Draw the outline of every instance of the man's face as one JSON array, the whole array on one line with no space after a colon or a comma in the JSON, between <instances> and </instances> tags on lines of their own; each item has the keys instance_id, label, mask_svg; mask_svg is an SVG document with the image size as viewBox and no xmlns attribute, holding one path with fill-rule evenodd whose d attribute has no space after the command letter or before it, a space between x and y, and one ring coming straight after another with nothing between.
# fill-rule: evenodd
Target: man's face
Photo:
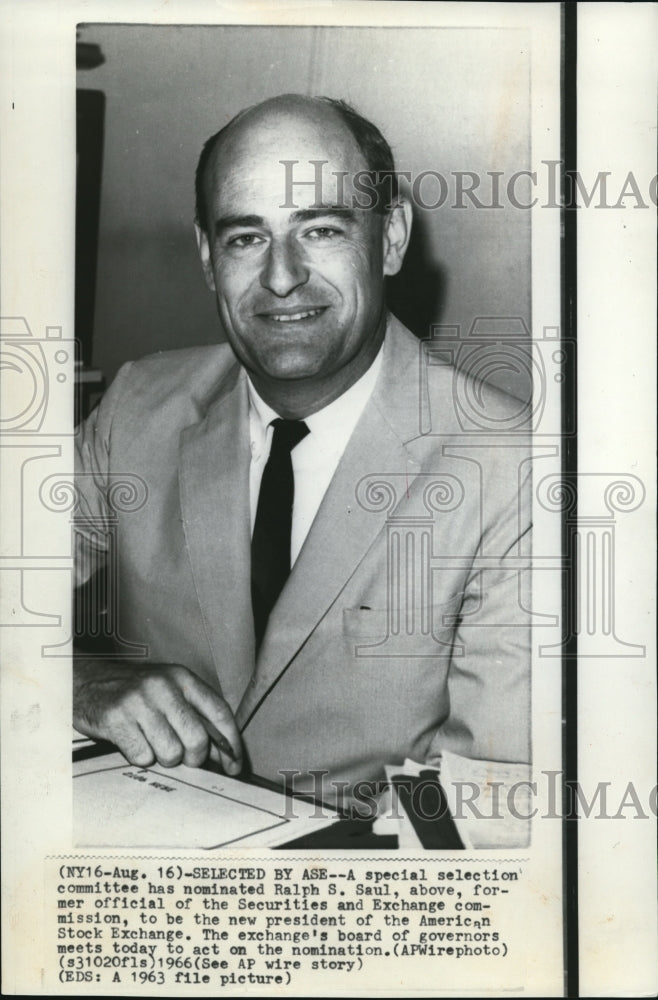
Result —
<instances>
[{"instance_id":1,"label":"man's face","mask_svg":"<svg viewBox=\"0 0 658 1000\"><path fill-rule=\"evenodd\" d=\"M201 254L208 283L215 292L221 319L232 349L260 386L304 381L308 386L317 386L320 398L330 384L344 391L372 361L384 336L384 275L398 271L402 258L391 250L387 218L374 211L352 208L352 175L367 168L354 139L334 115L322 114L319 122L302 113L275 113L241 125L222 144L211 162L206 179L209 233L199 233ZM322 198L318 203L315 183L316 171L310 160L324 160ZM292 169L292 186L286 191L286 171L280 160L298 160ZM338 190L335 171L343 172L343 191Z\"/></svg>"}]
</instances>

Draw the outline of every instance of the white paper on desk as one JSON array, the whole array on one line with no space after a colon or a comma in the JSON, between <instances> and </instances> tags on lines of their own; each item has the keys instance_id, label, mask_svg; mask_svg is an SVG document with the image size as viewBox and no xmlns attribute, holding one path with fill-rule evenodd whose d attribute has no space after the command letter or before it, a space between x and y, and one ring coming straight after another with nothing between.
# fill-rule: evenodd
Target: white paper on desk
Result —
<instances>
[{"instance_id":1,"label":"white paper on desk","mask_svg":"<svg viewBox=\"0 0 658 1000\"><path fill-rule=\"evenodd\" d=\"M73 765L73 820L74 840L77 846L209 849L233 846L263 847L280 844L328 826L338 818L308 802L286 799L284 795L211 772L181 765L167 769L158 765L144 768L129 764L120 753L78 762Z\"/></svg>"},{"instance_id":2,"label":"white paper on desk","mask_svg":"<svg viewBox=\"0 0 658 1000\"><path fill-rule=\"evenodd\" d=\"M452 815L465 847L479 849L525 848L530 844L530 789L528 785L531 770L528 764L469 759L445 750L441 753L440 780Z\"/></svg>"},{"instance_id":3,"label":"white paper on desk","mask_svg":"<svg viewBox=\"0 0 658 1000\"><path fill-rule=\"evenodd\" d=\"M470 849L506 849L528 847L530 836L530 790L527 784L530 778L530 765L524 764L471 759L445 750L441 754L440 767L434 767L409 759L401 766L386 765L386 777L390 783L395 774L418 778L423 771L432 771L439 775L449 809L465 848ZM413 849L423 847L414 828L392 787L391 813L378 818L378 832L390 832L383 827L385 823L398 834L399 848Z\"/></svg>"}]
</instances>

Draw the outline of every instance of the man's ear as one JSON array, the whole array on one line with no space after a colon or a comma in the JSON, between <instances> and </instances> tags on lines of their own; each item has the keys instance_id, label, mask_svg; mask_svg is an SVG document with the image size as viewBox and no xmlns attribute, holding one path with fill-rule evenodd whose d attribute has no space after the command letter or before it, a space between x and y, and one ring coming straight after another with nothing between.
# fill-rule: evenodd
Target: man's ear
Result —
<instances>
[{"instance_id":1,"label":"man's ear","mask_svg":"<svg viewBox=\"0 0 658 1000\"><path fill-rule=\"evenodd\" d=\"M195 231L198 250L206 282L211 291L215 291L215 283L211 253L207 233L195 222Z\"/></svg>"},{"instance_id":2,"label":"man's ear","mask_svg":"<svg viewBox=\"0 0 658 1000\"><path fill-rule=\"evenodd\" d=\"M410 238L413 215L412 204L406 199L400 198L384 220L384 231L383 235L384 243L384 274L391 276L397 274L401 268Z\"/></svg>"}]
</instances>

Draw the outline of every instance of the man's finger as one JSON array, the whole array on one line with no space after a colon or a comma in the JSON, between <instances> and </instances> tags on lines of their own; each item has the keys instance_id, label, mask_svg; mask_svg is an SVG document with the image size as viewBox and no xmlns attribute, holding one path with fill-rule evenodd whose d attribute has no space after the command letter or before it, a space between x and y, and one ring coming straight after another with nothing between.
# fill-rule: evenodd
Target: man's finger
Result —
<instances>
[{"instance_id":1,"label":"man's finger","mask_svg":"<svg viewBox=\"0 0 658 1000\"><path fill-rule=\"evenodd\" d=\"M181 693L180 698L175 707L167 716L168 721L175 732L183 748L182 762L188 767L200 767L207 758L209 747L209 735L205 721L199 714L195 708L187 702Z\"/></svg>"},{"instance_id":2,"label":"man's finger","mask_svg":"<svg viewBox=\"0 0 658 1000\"><path fill-rule=\"evenodd\" d=\"M155 755L152 747L139 726L135 723L129 723L117 730L112 736L112 740L120 751L131 764L140 767L149 767L155 762Z\"/></svg>"},{"instance_id":3,"label":"man's finger","mask_svg":"<svg viewBox=\"0 0 658 1000\"><path fill-rule=\"evenodd\" d=\"M155 712L150 715L145 731L158 762L164 767L172 767L178 765L184 758L184 746L176 731L165 716L159 712Z\"/></svg>"},{"instance_id":4,"label":"man's finger","mask_svg":"<svg viewBox=\"0 0 658 1000\"><path fill-rule=\"evenodd\" d=\"M233 757L221 752L216 744L211 737L210 742L209 759L221 768L221 773L231 776L237 776L240 772L240 764L235 762Z\"/></svg>"},{"instance_id":5,"label":"man's finger","mask_svg":"<svg viewBox=\"0 0 658 1000\"><path fill-rule=\"evenodd\" d=\"M229 774L238 774L242 767L242 745L240 735L231 710L225 700L191 672L186 671L179 678L181 689L185 697L200 715L211 739L220 751L225 769Z\"/></svg>"},{"instance_id":6,"label":"man's finger","mask_svg":"<svg viewBox=\"0 0 658 1000\"><path fill-rule=\"evenodd\" d=\"M219 760L225 773L231 775L235 775L239 774L242 768L242 756L236 758L232 745L222 733L208 720L204 718L204 723L207 729L211 742L211 746L215 753L211 753L211 757Z\"/></svg>"}]
</instances>

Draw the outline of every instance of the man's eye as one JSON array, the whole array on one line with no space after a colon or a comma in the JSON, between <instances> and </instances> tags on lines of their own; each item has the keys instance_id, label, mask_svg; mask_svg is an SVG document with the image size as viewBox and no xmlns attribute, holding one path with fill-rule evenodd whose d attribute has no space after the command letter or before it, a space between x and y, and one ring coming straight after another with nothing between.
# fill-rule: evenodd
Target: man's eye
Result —
<instances>
[{"instance_id":1,"label":"man's eye","mask_svg":"<svg viewBox=\"0 0 658 1000\"><path fill-rule=\"evenodd\" d=\"M241 248L242 247L246 247L253 246L263 241L263 238L259 234L247 233L245 234L241 234L233 237L228 240L228 246Z\"/></svg>"},{"instance_id":2,"label":"man's eye","mask_svg":"<svg viewBox=\"0 0 658 1000\"><path fill-rule=\"evenodd\" d=\"M305 237L313 240L329 240L338 236L342 235L342 230L334 227L323 226L321 227L316 227L306 232Z\"/></svg>"}]
</instances>

